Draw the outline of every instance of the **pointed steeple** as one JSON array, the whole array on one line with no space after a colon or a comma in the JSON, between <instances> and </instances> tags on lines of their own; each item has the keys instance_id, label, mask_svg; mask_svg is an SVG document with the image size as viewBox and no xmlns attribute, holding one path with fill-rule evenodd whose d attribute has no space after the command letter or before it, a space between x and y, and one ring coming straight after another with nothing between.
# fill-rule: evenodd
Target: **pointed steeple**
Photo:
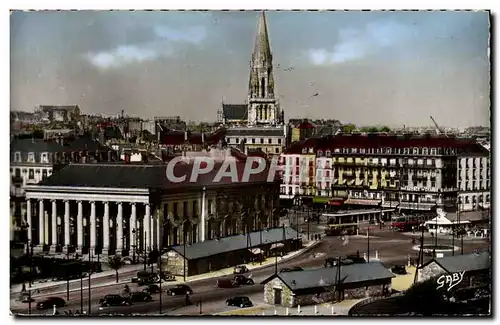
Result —
<instances>
[{"instance_id":1,"label":"pointed steeple","mask_svg":"<svg viewBox=\"0 0 500 325\"><path fill-rule=\"evenodd\" d=\"M265 13L261 12L258 23L257 32L254 47L254 51L252 57L254 63L272 63L272 56L270 46L266 20Z\"/></svg>"}]
</instances>

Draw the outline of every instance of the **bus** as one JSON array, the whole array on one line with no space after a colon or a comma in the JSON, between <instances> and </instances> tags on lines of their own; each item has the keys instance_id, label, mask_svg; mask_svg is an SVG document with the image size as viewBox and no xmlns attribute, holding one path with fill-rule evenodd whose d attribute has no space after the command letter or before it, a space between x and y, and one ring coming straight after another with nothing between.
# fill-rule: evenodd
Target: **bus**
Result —
<instances>
[{"instance_id":1,"label":"bus","mask_svg":"<svg viewBox=\"0 0 500 325\"><path fill-rule=\"evenodd\" d=\"M342 224L328 224L325 229L325 236L329 236L354 235L357 234L358 228L358 224L356 223L346 223Z\"/></svg>"},{"instance_id":2,"label":"bus","mask_svg":"<svg viewBox=\"0 0 500 325\"><path fill-rule=\"evenodd\" d=\"M398 230L400 232L405 232L410 231L414 228L412 227L417 227L419 226L419 222L416 218L406 217L398 217L392 219L391 227L394 229Z\"/></svg>"}]
</instances>

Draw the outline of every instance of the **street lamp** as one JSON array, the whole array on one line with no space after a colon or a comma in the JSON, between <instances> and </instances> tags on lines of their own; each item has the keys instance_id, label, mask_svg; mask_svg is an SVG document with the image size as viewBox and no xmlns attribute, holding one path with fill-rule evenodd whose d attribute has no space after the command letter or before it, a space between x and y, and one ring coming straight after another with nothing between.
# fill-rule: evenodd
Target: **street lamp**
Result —
<instances>
[{"instance_id":1,"label":"street lamp","mask_svg":"<svg viewBox=\"0 0 500 325\"><path fill-rule=\"evenodd\" d=\"M137 241L136 240L137 236L136 238L136 229L134 229L136 228L132 229L133 239L133 246L132 244L133 252L133 263L134 265L136 260L135 258L136 244Z\"/></svg>"}]
</instances>

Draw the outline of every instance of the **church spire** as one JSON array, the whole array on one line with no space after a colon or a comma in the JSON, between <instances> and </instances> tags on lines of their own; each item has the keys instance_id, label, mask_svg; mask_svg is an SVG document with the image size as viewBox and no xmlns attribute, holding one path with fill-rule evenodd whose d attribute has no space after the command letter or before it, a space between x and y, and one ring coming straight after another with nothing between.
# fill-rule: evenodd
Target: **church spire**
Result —
<instances>
[{"instance_id":1,"label":"church spire","mask_svg":"<svg viewBox=\"0 0 500 325\"><path fill-rule=\"evenodd\" d=\"M272 65L272 56L270 46L266 20L265 13L261 12L258 23L257 31L252 59L256 63L267 63Z\"/></svg>"}]
</instances>

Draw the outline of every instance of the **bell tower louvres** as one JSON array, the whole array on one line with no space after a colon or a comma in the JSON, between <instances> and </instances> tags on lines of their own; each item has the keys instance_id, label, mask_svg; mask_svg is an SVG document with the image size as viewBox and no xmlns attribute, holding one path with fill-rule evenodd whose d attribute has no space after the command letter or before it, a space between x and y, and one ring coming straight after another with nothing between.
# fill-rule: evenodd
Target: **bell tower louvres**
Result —
<instances>
[{"instance_id":1,"label":"bell tower louvres","mask_svg":"<svg viewBox=\"0 0 500 325\"><path fill-rule=\"evenodd\" d=\"M251 62L249 86L248 115L248 125L276 125L280 124L281 118L281 114L279 108L279 103L275 97L272 56L269 40L265 15L263 11L259 18L257 33Z\"/></svg>"}]
</instances>

